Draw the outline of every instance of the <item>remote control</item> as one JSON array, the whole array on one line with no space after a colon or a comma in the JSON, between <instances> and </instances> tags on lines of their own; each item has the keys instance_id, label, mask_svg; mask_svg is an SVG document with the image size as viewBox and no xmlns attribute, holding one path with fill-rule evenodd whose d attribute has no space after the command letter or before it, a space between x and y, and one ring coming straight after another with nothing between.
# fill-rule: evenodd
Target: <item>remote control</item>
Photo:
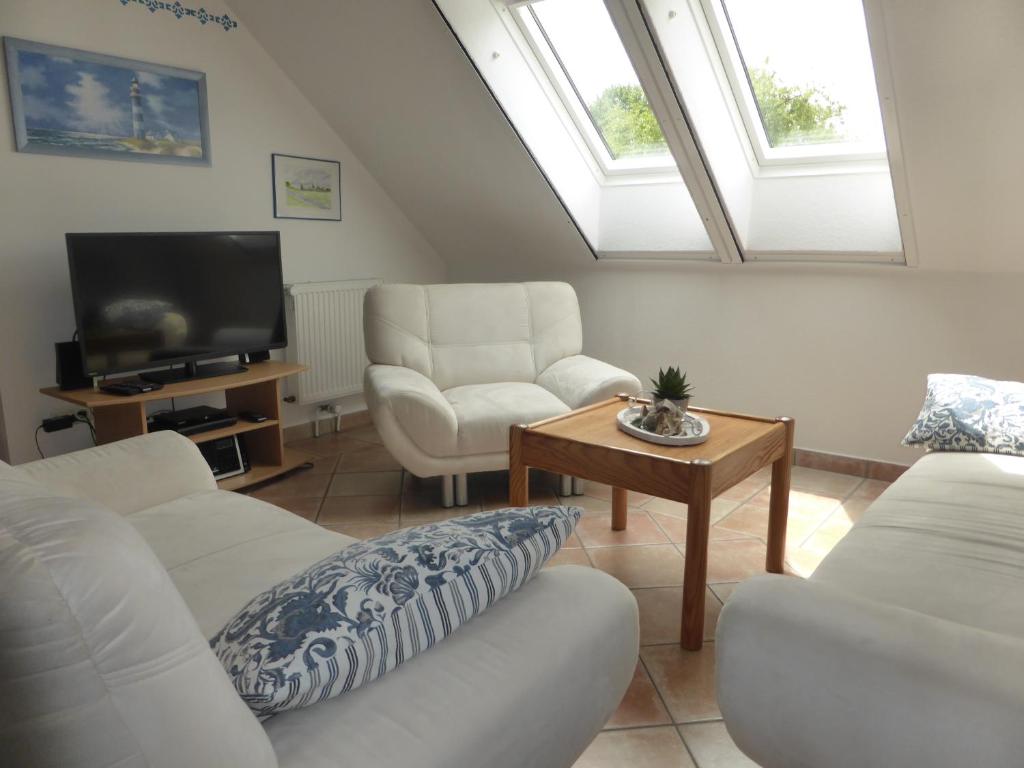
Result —
<instances>
[{"instance_id":1,"label":"remote control","mask_svg":"<svg viewBox=\"0 0 1024 768\"><path fill-rule=\"evenodd\" d=\"M106 393L122 396L131 396L150 392L162 389L163 385L158 383L142 381L135 382L131 381L124 381L101 385L100 390Z\"/></svg>"}]
</instances>

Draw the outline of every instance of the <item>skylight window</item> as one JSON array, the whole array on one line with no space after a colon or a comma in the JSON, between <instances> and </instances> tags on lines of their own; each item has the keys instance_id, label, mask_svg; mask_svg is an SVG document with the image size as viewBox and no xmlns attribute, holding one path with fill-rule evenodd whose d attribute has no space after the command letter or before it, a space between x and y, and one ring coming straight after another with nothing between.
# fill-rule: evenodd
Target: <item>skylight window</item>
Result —
<instances>
[{"instance_id":1,"label":"skylight window","mask_svg":"<svg viewBox=\"0 0 1024 768\"><path fill-rule=\"evenodd\" d=\"M809 160L882 159L885 152L883 129L861 0L705 0L705 5L758 160L763 164Z\"/></svg>"},{"instance_id":2,"label":"skylight window","mask_svg":"<svg viewBox=\"0 0 1024 768\"><path fill-rule=\"evenodd\" d=\"M637 172L661 169L676 170L660 127L602 0L536 0L517 9L519 24L545 66L551 80L605 173Z\"/></svg>"},{"instance_id":3,"label":"skylight window","mask_svg":"<svg viewBox=\"0 0 1024 768\"><path fill-rule=\"evenodd\" d=\"M868 33L878 21L863 0L434 0L528 153L597 259L641 260L806 261L912 263L913 233L907 208L890 71L884 47L871 51ZM895 152L887 158L886 136Z\"/></svg>"}]
</instances>

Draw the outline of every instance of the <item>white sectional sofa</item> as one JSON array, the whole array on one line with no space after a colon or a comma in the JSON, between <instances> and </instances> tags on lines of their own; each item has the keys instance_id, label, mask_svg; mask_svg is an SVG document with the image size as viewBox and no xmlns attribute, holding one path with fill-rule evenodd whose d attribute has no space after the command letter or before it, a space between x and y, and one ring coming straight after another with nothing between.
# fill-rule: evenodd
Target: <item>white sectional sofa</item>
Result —
<instances>
[{"instance_id":1,"label":"white sectional sofa","mask_svg":"<svg viewBox=\"0 0 1024 768\"><path fill-rule=\"evenodd\" d=\"M582 327L579 305L574 289L564 282L539 282L514 284L384 285L370 289L364 301L364 330L370 366L366 369L364 389L369 410L387 448L404 467L419 477L443 476L444 506L466 503L466 473L507 469L509 429L513 424L528 423L561 414L624 392L639 392L641 382L629 372L582 354Z\"/></svg>"},{"instance_id":2,"label":"white sectional sofa","mask_svg":"<svg viewBox=\"0 0 1024 768\"><path fill-rule=\"evenodd\" d=\"M934 453L924 456L871 506L807 581L785 576L760 576L739 586L723 609L717 629L718 698L729 731L740 748L765 768L922 768L1006 768L1024 763L1024 458L988 454Z\"/></svg>"},{"instance_id":3,"label":"white sectional sofa","mask_svg":"<svg viewBox=\"0 0 1024 768\"><path fill-rule=\"evenodd\" d=\"M633 675L638 639L636 604L627 588L599 571L575 567L551 568L440 643L377 681L339 697L259 722L240 700L206 642L249 598L353 541L254 498L219 490L195 445L174 433L162 432L12 468L0 463L0 763L13 766L300 767L389 768L570 767L616 707Z\"/></svg>"}]
</instances>

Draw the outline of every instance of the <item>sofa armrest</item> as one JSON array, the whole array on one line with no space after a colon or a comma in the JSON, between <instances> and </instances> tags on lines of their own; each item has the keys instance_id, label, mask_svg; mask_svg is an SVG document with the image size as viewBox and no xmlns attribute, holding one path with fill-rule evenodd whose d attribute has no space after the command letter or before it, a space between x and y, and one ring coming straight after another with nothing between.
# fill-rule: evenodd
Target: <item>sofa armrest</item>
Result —
<instances>
[{"instance_id":1,"label":"sofa armrest","mask_svg":"<svg viewBox=\"0 0 1024 768\"><path fill-rule=\"evenodd\" d=\"M574 409L610 398L621 392L630 393L640 393L641 383L633 374L609 364L584 355L574 355L557 361L544 370L538 377L536 383L556 396L569 407Z\"/></svg>"},{"instance_id":2,"label":"sofa armrest","mask_svg":"<svg viewBox=\"0 0 1024 768\"><path fill-rule=\"evenodd\" d=\"M1021 640L854 596L815 582L780 576L763 576L744 583L732 594L719 619L716 638L718 700L730 734L742 750L764 768L883 766L890 767L985 768L1018 764L1024 751L1024 734L1019 717L1024 708L1024 683L1018 671L1024 666L1024 644Z\"/></svg>"},{"instance_id":3,"label":"sofa armrest","mask_svg":"<svg viewBox=\"0 0 1024 768\"><path fill-rule=\"evenodd\" d=\"M431 456L447 456L456 454L458 426L457 418L451 405L432 381L416 371L405 367L373 364L366 369L364 377L364 390L368 406L376 422L380 411L388 410L397 424L420 450Z\"/></svg>"},{"instance_id":4,"label":"sofa armrest","mask_svg":"<svg viewBox=\"0 0 1024 768\"><path fill-rule=\"evenodd\" d=\"M93 500L121 514L129 514L197 492L217 489L216 482L208 465L195 444L185 437L170 431L162 431L17 466L16 472L58 494Z\"/></svg>"}]
</instances>

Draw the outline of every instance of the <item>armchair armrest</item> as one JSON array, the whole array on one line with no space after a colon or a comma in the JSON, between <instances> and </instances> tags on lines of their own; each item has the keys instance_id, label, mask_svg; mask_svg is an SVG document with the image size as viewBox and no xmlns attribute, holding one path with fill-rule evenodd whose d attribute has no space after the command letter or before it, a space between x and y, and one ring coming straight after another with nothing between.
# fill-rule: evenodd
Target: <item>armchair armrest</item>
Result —
<instances>
[{"instance_id":1,"label":"armchair armrest","mask_svg":"<svg viewBox=\"0 0 1024 768\"><path fill-rule=\"evenodd\" d=\"M575 355L556 361L538 376L536 383L550 392L571 408L574 409L612 397L621 392L638 393L641 389L641 383L633 374L604 362L582 355Z\"/></svg>"},{"instance_id":2,"label":"armchair armrest","mask_svg":"<svg viewBox=\"0 0 1024 768\"><path fill-rule=\"evenodd\" d=\"M217 489L216 482L208 465L195 444L175 432L162 431L17 466L16 472L56 493L96 501L121 514L129 514L196 492Z\"/></svg>"},{"instance_id":3,"label":"armchair armrest","mask_svg":"<svg viewBox=\"0 0 1024 768\"><path fill-rule=\"evenodd\" d=\"M364 377L364 390L369 408L375 419L381 411L389 412L398 426L419 449L432 457L455 455L458 429L457 417L452 407L434 383L430 379L414 370L405 367L373 364L367 368Z\"/></svg>"},{"instance_id":4,"label":"armchair armrest","mask_svg":"<svg viewBox=\"0 0 1024 768\"><path fill-rule=\"evenodd\" d=\"M763 576L743 583L723 608L716 632L717 697L730 734L743 751L765 768L838 767L868 766L954 768L968 765L987 768L1018 764L1024 749L1024 734L1019 717L1024 708L1024 683L1018 671L1024 666L1024 641L898 607L870 601L812 581L780 576Z\"/></svg>"}]
</instances>

